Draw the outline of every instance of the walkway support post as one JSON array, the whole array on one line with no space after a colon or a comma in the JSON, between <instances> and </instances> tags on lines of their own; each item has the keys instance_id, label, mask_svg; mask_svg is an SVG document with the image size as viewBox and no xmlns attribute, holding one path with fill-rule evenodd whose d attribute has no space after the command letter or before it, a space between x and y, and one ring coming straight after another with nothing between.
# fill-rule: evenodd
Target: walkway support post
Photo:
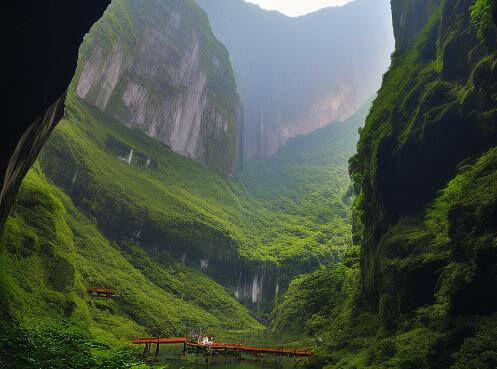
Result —
<instances>
[{"instance_id":1,"label":"walkway support post","mask_svg":"<svg viewBox=\"0 0 497 369\"><path fill-rule=\"evenodd\" d=\"M157 358L160 350L160 337L158 337L157 340L157 344L155 354L155 358Z\"/></svg>"}]
</instances>

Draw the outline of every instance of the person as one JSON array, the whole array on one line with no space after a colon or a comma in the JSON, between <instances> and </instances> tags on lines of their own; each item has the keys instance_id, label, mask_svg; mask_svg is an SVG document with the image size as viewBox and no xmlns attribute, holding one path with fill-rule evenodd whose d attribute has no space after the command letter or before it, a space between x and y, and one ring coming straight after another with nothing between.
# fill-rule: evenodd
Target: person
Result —
<instances>
[{"instance_id":1,"label":"person","mask_svg":"<svg viewBox=\"0 0 497 369\"><path fill-rule=\"evenodd\" d=\"M212 346L213 343L212 338L213 337L206 336L202 338L201 343L204 346Z\"/></svg>"}]
</instances>

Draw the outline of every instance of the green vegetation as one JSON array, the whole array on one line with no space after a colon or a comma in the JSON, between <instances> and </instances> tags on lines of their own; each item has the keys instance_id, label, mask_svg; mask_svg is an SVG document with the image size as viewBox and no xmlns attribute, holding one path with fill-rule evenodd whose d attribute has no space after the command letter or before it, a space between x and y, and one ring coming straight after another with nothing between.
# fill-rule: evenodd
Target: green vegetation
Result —
<instances>
[{"instance_id":1,"label":"green vegetation","mask_svg":"<svg viewBox=\"0 0 497 369\"><path fill-rule=\"evenodd\" d=\"M45 362L47 355L53 356L53 363L47 362L45 367L65 367L71 350L77 350L81 355L81 367L119 367L119 358L132 358L135 354L128 349L117 352L110 348L126 346L126 339L150 334L159 326L165 335L186 334L190 329L214 332L234 330L255 332L263 327L254 320L247 309L238 303L227 290L199 272L173 260L154 261L135 245L119 245L104 238L91 221L73 205L70 199L60 190L48 184L37 165L28 175L24 181L15 207L8 221L0 243L1 284L0 294L7 318L2 320L5 324L12 320L18 323L1 330L2 352L13 352L5 360L18 360L22 357L33 365L40 361ZM111 300L87 297L86 288L95 287L115 287L118 296ZM21 352L15 346L27 336ZM69 337L75 338L72 343L64 341ZM80 358L74 357L75 368Z\"/></svg>"},{"instance_id":2,"label":"green vegetation","mask_svg":"<svg viewBox=\"0 0 497 369\"><path fill-rule=\"evenodd\" d=\"M0 350L2 354L0 361L0 368L11 368L26 369L30 368L51 369L63 369L67 368L82 369L121 369L136 360L136 354L129 349L113 350L107 345L97 342L82 331L73 326L54 324L28 329L17 326L10 327L0 322L1 333ZM140 369L146 366L136 365L134 367Z\"/></svg>"},{"instance_id":3,"label":"green vegetation","mask_svg":"<svg viewBox=\"0 0 497 369\"><path fill-rule=\"evenodd\" d=\"M71 92L67 99L66 117L57 128L23 183L16 203L0 240L0 293L11 323L1 335L2 350L11 351L23 336L31 343L24 348L32 353L18 352L8 360L14 360L23 355L34 363L45 358L42 351L51 345L55 346L53 367L63 367L68 353L80 345L81 360L87 360L87 366L119 365L120 360L132 361L136 352L125 343L130 337L151 335L158 327L166 335L183 335L193 331L209 332L227 339L264 342L293 342L301 337L300 332L290 332L284 336L259 333L266 328L255 319L265 317L250 311L236 300L233 291L239 271L266 270L265 306L251 306L265 313L272 307L277 282L281 294L294 276L333 264L350 246L350 186L346 164L367 109L363 110L347 122L330 126L313 135L295 139L279 154L266 163L250 163L241 179L231 179L200 164L174 153L170 149L136 130L130 130L80 101ZM117 295L114 299L90 298L85 290L91 287L115 288ZM57 343L69 336L74 338L74 346ZM208 270L201 266L204 259L209 259Z\"/></svg>"},{"instance_id":4,"label":"green vegetation","mask_svg":"<svg viewBox=\"0 0 497 369\"><path fill-rule=\"evenodd\" d=\"M113 332L120 339L144 332L143 328L137 328L137 324L125 325L112 313L119 311L150 330L158 326L170 334L178 334L190 328L257 329L257 325L246 309L236 302L225 289L195 270L184 266L177 261L162 258L162 263L151 260L142 249L130 243L120 245L105 239L90 220L74 206L66 195L46 183L42 176L32 170L23 184L13 215L8 222L2 239L4 286L9 301L15 302L15 314L18 319L35 320L45 311L54 312L54 319L61 314L71 316L78 313L77 319L88 318L87 304L102 332ZM110 286L118 291L118 295L115 300L90 300L86 297L86 289L93 286ZM227 322L223 317L229 312L231 319ZM48 307L39 302L46 301Z\"/></svg>"},{"instance_id":5,"label":"green vegetation","mask_svg":"<svg viewBox=\"0 0 497 369\"><path fill-rule=\"evenodd\" d=\"M495 97L497 74L496 26L490 21L490 2L413 2L398 0L391 4L403 12L406 25L419 20L422 14L430 14L421 32L413 34L410 27L398 27L395 31L398 39L414 41L410 44L404 42L394 54L392 63L362 131L357 154L350 161L351 174L357 196L353 205L354 238L361 246L360 261L353 249L342 264L297 277L292 283L285 297L279 301L274 311L275 329L304 327L310 339L314 338L319 354L314 366L332 368L495 368L497 364L497 345L495 340L497 309L495 270L497 263L497 161L495 120L497 109Z\"/></svg>"},{"instance_id":6,"label":"green vegetation","mask_svg":"<svg viewBox=\"0 0 497 369\"><path fill-rule=\"evenodd\" d=\"M497 279L497 128L497 67L496 30L488 15L491 2L422 2L395 0L395 6L405 7L407 18L429 13L424 29L409 35L413 28L395 29L400 40L413 40L394 53L392 63L360 135L357 154L348 162L353 184L347 178L347 161L368 108L343 123L332 125L306 137L297 137L267 162L248 162L240 179L230 178L181 156L138 131L129 129L75 98L74 85L68 96L66 115L25 180L0 240L0 283L1 317L0 336L1 366L66 368L117 368L136 360L136 352L126 342L130 337L150 334L160 328L162 335L183 335L193 331L209 332L223 339L250 342L283 342L314 347L318 355L309 365L317 368L494 369L497 365ZM89 287L111 287L118 293L114 299L91 298L86 292Z\"/></svg>"},{"instance_id":7,"label":"green vegetation","mask_svg":"<svg viewBox=\"0 0 497 369\"><path fill-rule=\"evenodd\" d=\"M269 162L249 164L241 182L229 179L170 151L167 147L136 131L131 131L89 107L83 105L70 96L68 102L67 117L58 127L40 158L41 167L51 180L70 194L74 204L96 219L98 226L106 236L117 241L126 240L144 245L158 246L180 260L186 255L187 263L199 265L201 257L209 257L225 265L245 260L255 265L263 263L280 268L283 287L295 275L335 261L350 244L349 180L347 176L346 160L352 149L360 122L366 113L365 109L348 122L326 128L309 137L297 139ZM132 147L136 159L130 164L118 157L127 158ZM109 146L110 137L123 148L116 149L114 144ZM232 276L216 276L221 283ZM154 165L145 166L146 160L137 157L149 158ZM264 188L272 189L264 194Z\"/></svg>"},{"instance_id":8,"label":"green vegetation","mask_svg":"<svg viewBox=\"0 0 497 369\"><path fill-rule=\"evenodd\" d=\"M259 217L265 222L256 230L259 237L258 250L279 259L282 272L287 274L287 282L293 277L303 272L310 272L321 266L329 265L337 261L351 245L351 217L350 206L352 199L346 163L352 152L358 129L362 124L367 113L369 104L363 108L346 122L326 127L307 136L294 139L267 161L247 163L242 179L248 194L265 212L266 218Z\"/></svg>"},{"instance_id":9,"label":"green vegetation","mask_svg":"<svg viewBox=\"0 0 497 369\"><path fill-rule=\"evenodd\" d=\"M471 14L473 23L477 30L478 38L479 36L480 41L487 42L490 44L496 40L492 40L492 22L491 18L492 8L496 3L492 0L477 0L471 7Z\"/></svg>"}]
</instances>

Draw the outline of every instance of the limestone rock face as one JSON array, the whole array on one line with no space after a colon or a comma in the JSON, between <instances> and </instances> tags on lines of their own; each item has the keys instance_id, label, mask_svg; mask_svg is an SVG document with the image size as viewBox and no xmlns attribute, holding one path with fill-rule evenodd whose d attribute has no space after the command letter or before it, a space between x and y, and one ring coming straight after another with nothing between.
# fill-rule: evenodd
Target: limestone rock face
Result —
<instances>
[{"instance_id":1,"label":"limestone rock face","mask_svg":"<svg viewBox=\"0 0 497 369\"><path fill-rule=\"evenodd\" d=\"M231 175L235 173L238 155L239 127L238 119L240 107L228 53L212 34L205 14L191 1L174 2L161 0L119 0L113 2L104 16L89 33L80 52L79 68L74 83L77 96L128 127L138 129L169 146L173 151L206 164L210 167Z\"/></svg>"}]
</instances>

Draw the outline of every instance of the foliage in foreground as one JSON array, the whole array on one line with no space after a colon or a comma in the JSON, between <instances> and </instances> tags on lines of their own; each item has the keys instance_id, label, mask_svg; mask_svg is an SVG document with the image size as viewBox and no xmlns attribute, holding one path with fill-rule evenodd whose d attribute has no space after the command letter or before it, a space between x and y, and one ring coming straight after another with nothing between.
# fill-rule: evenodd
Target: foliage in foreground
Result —
<instances>
[{"instance_id":1,"label":"foliage in foreground","mask_svg":"<svg viewBox=\"0 0 497 369\"><path fill-rule=\"evenodd\" d=\"M98 342L91 338L88 333L73 326L56 323L34 328L25 328L18 324L8 326L3 321L0 325L0 368L33 369L121 369L129 367L137 358L137 353L129 349L116 349Z\"/></svg>"}]
</instances>

